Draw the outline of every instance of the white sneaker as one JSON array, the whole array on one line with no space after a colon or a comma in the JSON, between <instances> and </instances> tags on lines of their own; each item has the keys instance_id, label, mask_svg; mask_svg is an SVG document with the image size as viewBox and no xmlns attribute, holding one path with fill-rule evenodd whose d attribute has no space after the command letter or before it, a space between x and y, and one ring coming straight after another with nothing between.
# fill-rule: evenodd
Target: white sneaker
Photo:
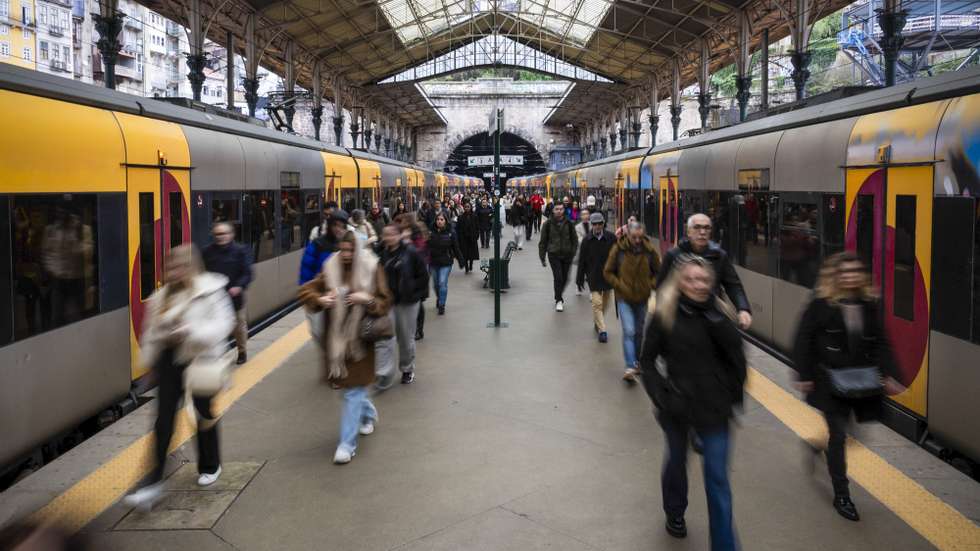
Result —
<instances>
[{"instance_id":1,"label":"white sneaker","mask_svg":"<svg viewBox=\"0 0 980 551\"><path fill-rule=\"evenodd\" d=\"M564 310L564 305L563 301L557 301L556 303L555 310L558 312L563 312Z\"/></svg>"},{"instance_id":2,"label":"white sneaker","mask_svg":"<svg viewBox=\"0 0 980 551\"><path fill-rule=\"evenodd\" d=\"M128 506L136 508L147 513L163 496L163 483L159 482L144 487L128 495L124 499L124 503Z\"/></svg>"},{"instance_id":3,"label":"white sneaker","mask_svg":"<svg viewBox=\"0 0 980 551\"><path fill-rule=\"evenodd\" d=\"M369 435L373 433L375 429L374 421L370 421L361 425L359 430L359 434L364 435Z\"/></svg>"},{"instance_id":4,"label":"white sneaker","mask_svg":"<svg viewBox=\"0 0 980 551\"><path fill-rule=\"evenodd\" d=\"M217 471L209 474L207 473L200 474L197 482L198 486L206 487L212 484L217 481L221 474L223 469L219 466Z\"/></svg>"},{"instance_id":5,"label":"white sneaker","mask_svg":"<svg viewBox=\"0 0 980 551\"><path fill-rule=\"evenodd\" d=\"M334 462L336 464L346 464L350 462L354 454L353 452L347 450L342 448L338 448L335 453Z\"/></svg>"}]
</instances>

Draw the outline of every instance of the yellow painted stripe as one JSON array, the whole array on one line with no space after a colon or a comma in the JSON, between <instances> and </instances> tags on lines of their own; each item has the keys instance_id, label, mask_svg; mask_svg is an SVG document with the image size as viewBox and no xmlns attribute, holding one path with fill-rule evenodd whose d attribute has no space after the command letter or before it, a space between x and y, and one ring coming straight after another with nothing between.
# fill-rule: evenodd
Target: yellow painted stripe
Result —
<instances>
[{"instance_id":1,"label":"yellow painted stripe","mask_svg":"<svg viewBox=\"0 0 980 551\"><path fill-rule=\"evenodd\" d=\"M848 438L848 473L852 479L940 550L980 550L980 528L958 511L944 502L859 442ZM827 435L825 422L820 414L755 370L750 368L747 387L749 394L803 439L810 441L826 441Z\"/></svg>"},{"instance_id":2,"label":"yellow painted stripe","mask_svg":"<svg viewBox=\"0 0 980 551\"><path fill-rule=\"evenodd\" d=\"M137 440L116 456L32 515L30 523L58 526L73 533L85 526L104 511L149 473L153 466L153 436L151 431ZM219 396L215 404L216 411L223 413L255 385L280 366L310 339L305 323L301 323L266 348L253 359L235 371L231 389ZM189 440L195 433L187 415L180 410L171 447L172 452Z\"/></svg>"}]
</instances>

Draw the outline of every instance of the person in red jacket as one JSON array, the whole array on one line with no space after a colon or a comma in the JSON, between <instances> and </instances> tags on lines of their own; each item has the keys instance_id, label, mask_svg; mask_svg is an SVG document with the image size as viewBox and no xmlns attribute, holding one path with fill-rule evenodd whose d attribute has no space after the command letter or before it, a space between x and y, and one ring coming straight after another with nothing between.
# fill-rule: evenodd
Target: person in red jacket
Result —
<instances>
[{"instance_id":1,"label":"person in red jacket","mask_svg":"<svg viewBox=\"0 0 980 551\"><path fill-rule=\"evenodd\" d=\"M536 191L531 197L529 201L532 211L532 219L534 231L540 233L542 218L542 213L545 202L539 191Z\"/></svg>"}]
</instances>

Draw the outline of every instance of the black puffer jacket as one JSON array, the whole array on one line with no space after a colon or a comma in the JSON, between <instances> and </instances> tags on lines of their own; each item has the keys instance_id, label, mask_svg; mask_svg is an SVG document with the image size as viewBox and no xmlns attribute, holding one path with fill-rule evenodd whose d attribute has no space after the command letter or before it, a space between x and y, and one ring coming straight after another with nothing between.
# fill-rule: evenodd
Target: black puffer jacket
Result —
<instances>
[{"instance_id":1,"label":"black puffer jacket","mask_svg":"<svg viewBox=\"0 0 980 551\"><path fill-rule=\"evenodd\" d=\"M485 207L481 206L476 209L476 213L478 221L478 228L482 231L489 231L492 227L493 208L490 206Z\"/></svg>"},{"instance_id":2,"label":"black puffer jacket","mask_svg":"<svg viewBox=\"0 0 980 551\"><path fill-rule=\"evenodd\" d=\"M697 254L712 263L716 275L715 280L715 295L719 294L720 288L724 288L727 295L738 311L751 312L750 304L740 280L726 251L713 241L709 242L708 248L700 253L694 253L690 240L684 239L675 247L671 249L664 255L657 278L657 282L666 282L675 261L681 254Z\"/></svg>"},{"instance_id":3,"label":"black puffer jacket","mask_svg":"<svg viewBox=\"0 0 980 551\"><path fill-rule=\"evenodd\" d=\"M428 243L429 261L431 266L437 267L451 266L455 260L462 262L463 257L459 248L456 233L447 227L441 230L433 230L429 238Z\"/></svg>"},{"instance_id":4,"label":"black puffer jacket","mask_svg":"<svg viewBox=\"0 0 980 551\"><path fill-rule=\"evenodd\" d=\"M698 430L709 430L724 427L733 415L734 407L742 403L746 371L746 364L741 335L733 322L716 308L714 299L704 303L695 303L682 296L678 304L673 328L668 332L657 315L647 328L640 362L643 370L642 381L648 394L661 413L689 423ZM667 367L666 379L656 368L657 356L663 357Z\"/></svg>"},{"instance_id":5,"label":"black puffer jacket","mask_svg":"<svg viewBox=\"0 0 980 551\"><path fill-rule=\"evenodd\" d=\"M901 381L891 347L880 323L880 312L878 303L871 300L860 301L862 313L862 333L852 338L848 335L841 308L822 298L814 298L805 311L798 326L793 355L794 362L800 381L813 381L816 389L807 395L807 401L813 406L824 411L855 410L860 421L877 418L880 413L881 397L874 397L847 401L830 395L828 376L824 369L831 369L866 366L878 366L884 376L890 376L906 385L909 381Z\"/></svg>"},{"instance_id":6,"label":"black puffer jacket","mask_svg":"<svg viewBox=\"0 0 980 551\"><path fill-rule=\"evenodd\" d=\"M207 271L224 275L228 280L225 288L239 287L244 291L232 299L234 308L239 311L245 304L245 292L253 277L253 271L250 251L247 246L233 241L227 245L223 246L213 243L206 247L202 253L202 258Z\"/></svg>"},{"instance_id":7,"label":"black puffer jacket","mask_svg":"<svg viewBox=\"0 0 980 551\"><path fill-rule=\"evenodd\" d=\"M415 248L409 244L402 244L394 251L384 248L381 252L381 261L389 287L393 295L395 304L411 304L426 299L429 293L429 280L428 271L425 261Z\"/></svg>"},{"instance_id":8,"label":"black puffer jacket","mask_svg":"<svg viewBox=\"0 0 980 551\"><path fill-rule=\"evenodd\" d=\"M507 221L510 226L525 226L529 217L528 208L525 204L515 202L507 212Z\"/></svg>"},{"instance_id":9,"label":"black puffer jacket","mask_svg":"<svg viewBox=\"0 0 980 551\"><path fill-rule=\"evenodd\" d=\"M597 292L610 290L613 286L605 279L603 271L611 250L616 242L616 236L611 232L605 229L599 239L590 231L582 241L579 253L579 262L576 277L576 283L581 288L587 280L590 291Z\"/></svg>"}]
</instances>

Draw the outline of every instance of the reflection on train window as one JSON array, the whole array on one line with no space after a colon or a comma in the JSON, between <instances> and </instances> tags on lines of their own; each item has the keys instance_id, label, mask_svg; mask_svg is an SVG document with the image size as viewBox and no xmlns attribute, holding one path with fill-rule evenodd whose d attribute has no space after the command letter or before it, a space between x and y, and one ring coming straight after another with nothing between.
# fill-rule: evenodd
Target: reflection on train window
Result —
<instances>
[{"instance_id":1,"label":"reflection on train window","mask_svg":"<svg viewBox=\"0 0 980 551\"><path fill-rule=\"evenodd\" d=\"M647 191L644 203L643 221L646 227L647 234L655 237L659 236L659 221L658 198L656 193Z\"/></svg>"},{"instance_id":2,"label":"reflection on train window","mask_svg":"<svg viewBox=\"0 0 980 551\"><path fill-rule=\"evenodd\" d=\"M236 239L244 242L246 237L242 235L242 223L240 213L240 202L237 198L237 193L235 198L219 198L215 197L211 202L211 225L220 222L226 222L232 224L234 228Z\"/></svg>"},{"instance_id":3,"label":"reflection on train window","mask_svg":"<svg viewBox=\"0 0 980 551\"><path fill-rule=\"evenodd\" d=\"M734 237L736 263L750 270L760 274L777 277L778 273L776 262L778 255L775 243L779 235L774 231L778 226L778 196L772 193L747 192L734 194L732 208L737 208L737 214L729 225Z\"/></svg>"},{"instance_id":4,"label":"reflection on train window","mask_svg":"<svg viewBox=\"0 0 980 551\"><path fill-rule=\"evenodd\" d=\"M712 220L712 232L711 239L717 243L719 243L724 250L729 251L733 250L731 239L732 233L730 229L729 206L733 193L713 192L707 192L705 200L705 214Z\"/></svg>"},{"instance_id":5,"label":"reflection on train window","mask_svg":"<svg viewBox=\"0 0 980 551\"><path fill-rule=\"evenodd\" d=\"M276 197L277 193L272 191L259 191L245 193L244 210L244 229L247 235L242 239L250 245L253 259L258 262L273 258L277 254L275 237L277 229L275 225Z\"/></svg>"},{"instance_id":6,"label":"reflection on train window","mask_svg":"<svg viewBox=\"0 0 980 551\"><path fill-rule=\"evenodd\" d=\"M284 253L300 249L305 243L303 232L303 203L300 190L285 190L281 192L280 211L280 252Z\"/></svg>"},{"instance_id":7,"label":"reflection on train window","mask_svg":"<svg viewBox=\"0 0 980 551\"><path fill-rule=\"evenodd\" d=\"M856 243L858 255L868 270L872 272L874 267L873 256L874 232L876 225L874 210L875 196L868 194L859 194L857 198Z\"/></svg>"},{"instance_id":8,"label":"reflection on train window","mask_svg":"<svg viewBox=\"0 0 980 551\"><path fill-rule=\"evenodd\" d=\"M305 192L305 201L303 213L302 234L304 241L308 238L313 228L319 225L321 217L321 203L323 196L323 192Z\"/></svg>"},{"instance_id":9,"label":"reflection on train window","mask_svg":"<svg viewBox=\"0 0 980 551\"><path fill-rule=\"evenodd\" d=\"M896 195L894 263L894 282L893 287L894 315L910 321L914 321L915 285L915 246L916 224L916 206L917 198L913 195Z\"/></svg>"},{"instance_id":10,"label":"reflection on train window","mask_svg":"<svg viewBox=\"0 0 980 551\"><path fill-rule=\"evenodd\" d=\"M844 194L823 194L822 201L822 259L844 250L845 224Z\"/></svg>"},{"instance_id":11,"label":"reflection on train window","mask_svg":"<svg viewBox=\"0 0 980 551\"><path fill-rule=\"evenodd\" d=\"M820 260L819 215L816 203L804 202L792 202L788 200L782 202L778 242L779 254L779 275L781 279L809 288L814 285L819 268Z\"/></svg>"},{"instance_id":12,"label":"reflection on train window","mask_svg":"<svg viewBox=\"0 0 980 551\"><path fill-rule=\"evenodd\" d=\"M155 289L156 271L155 221L154 204L154 194L150 192L144 192L138 194L139 238L140 298L144 300L148 298Z\"/></svg>"},{"instance_id":13,"label":"reflection on train window","mask_svg":"<svg viewBox=\"0 0 980 551\"><path fill-rule=\"evenodd\" d=\"M12 248L14 287L13 314L14 338L18 340L77 321L99 312L99 274L96 242L98 238L97 198L95 194L67 195L12 196L11 201L13 232ZM153 194L149 194L151 208Z\"/></svg>"},{"instance_id":14,"label":"reflection on train window","mask_svg":"<svg viewBox=\"0 0 980 551\"><path fill-rule=\"evenodd\" d=\"M169 225L170 235L169 243L170 248L174 248L183 242L182 231L183 233L182 216L183 202L180 192L168 192Z\"/></svg>"},{"instance_id":15,"label":"reflection on train window","mask_svg":"<svg viewBox=\"0 0 980 551\"><path fill-rule=\"evenodd\" d=\"M9 239L0 239L0 347L13 340L13 292L11 243ZM5 196L0 196L0 227L6 235L10 235L11 223L11 214L9 206L10 200Z\"/></svg>"},{"instance_id":16,"label":"reflection on train window","mask_svg":"<svg viewBox=\"0 0 980 551\"><path fill-rule=\"evenodd\" d=\"M975 200L973 210L975 217L975 221L973 235L973 281L972 285L973 293L973 324L972 340L976 343L980 343L980 269L977 269L977 263L980 262L980 201Z\"/></svg>"}]
</instances>

